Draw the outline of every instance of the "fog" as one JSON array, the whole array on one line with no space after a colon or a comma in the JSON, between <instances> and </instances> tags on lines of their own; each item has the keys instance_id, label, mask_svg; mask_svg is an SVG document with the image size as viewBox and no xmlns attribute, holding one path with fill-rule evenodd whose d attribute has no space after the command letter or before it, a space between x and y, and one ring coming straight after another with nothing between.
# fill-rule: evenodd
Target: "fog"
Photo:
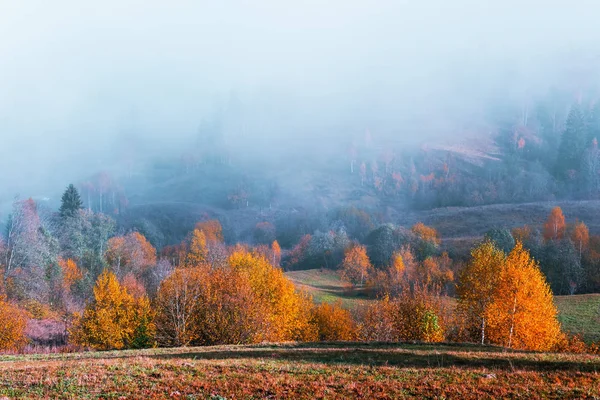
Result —
<instances>
[{"instance_id":1,"label":"fog","mask_svg":"<svg viewBox=\"0 0 600 400\"><path fill-rule=\"evenodd\" d=\"M59 191L69 182L108 167L129 150L145 156L182 151L194 140L202 121L226 116L231 103L243 109L248 131L243 142L230 144L235 151L256 155L302 149L307 152L329 143L345 144L366 129L400 145L433 138L454 138L469 121L480 119L491 100L522 101L571 76L596 83L599 5L594 1L479 1L475 0L373 1L185 1L128 1L0 0L0 181L3 199L15 195L44 195Z\"/></svg>"}]
</instances>

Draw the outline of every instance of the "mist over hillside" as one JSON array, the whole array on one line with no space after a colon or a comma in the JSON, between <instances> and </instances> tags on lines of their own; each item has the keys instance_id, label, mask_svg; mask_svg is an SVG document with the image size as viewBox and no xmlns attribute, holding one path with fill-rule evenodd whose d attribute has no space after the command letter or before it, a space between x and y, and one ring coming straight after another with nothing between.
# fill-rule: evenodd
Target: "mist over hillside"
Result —
<instances>
[{"instance_id":1,"label":"mist over hillside","mask_svg":"<svg viewBox=\"0 0 600 400\"><path fill-rule=\"evenodd\" d=\"M187 1L167 6L159 2L111 1L89 6L66 0L50 3L42 1L5 2L0 13L0 130L3 141L0 153L1 181L4 203L17 194L55 200L67 181L81 182L104 170L121 179L134 171L147 176L147 165L178 160L192 150L215 149L207 136L222 135L220 149L240 171L263 168L290 174L307 173L317 176L331 164L342 164L350 146L363 141L367 130L378 148L407 152L424 144L450 146L467 141L473 148L473 138L489 141L502 121L511 120L524 108L557 89L568 106L582 94L590 101L598 94L597 51L593 48L600 34L594 29L596 5L591 1L563 2L541 5L534 1L485 4L471 0L410 2L302 2L284 5L271 1L258 4L241 1L226 1L215 4Z\"/></svg>"}]
</instances>

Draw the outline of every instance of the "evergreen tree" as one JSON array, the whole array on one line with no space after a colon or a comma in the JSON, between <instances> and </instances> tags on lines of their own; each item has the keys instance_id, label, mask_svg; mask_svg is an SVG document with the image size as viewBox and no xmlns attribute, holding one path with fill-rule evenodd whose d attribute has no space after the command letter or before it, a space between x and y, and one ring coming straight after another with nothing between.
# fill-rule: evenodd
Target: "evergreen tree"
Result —
<instances>
[{"instance_id":1,"label":"evergreen tree","mask_svg":"<svg viewBox=\"0 0 600 400\"><path fill-rule=\"evenodd\" d=\"M562 136L558 154L556 169L557 174L564 178L568 176L569 171L579 169L581 157L586 147L587 137L586 120L579 105L576 104L572 107L566 122L565 130Z\"/></svg>"},{"instance_id":2,"label":"evergreen tree","mask_svg":"<svg viewBox=\"0 0 600 400\"><path fill-rule=\"evenodd\" d=\"M484 236L484 238L490 241L500 250L508 254L515 246L515 240L511 232L507 229L499 229L495 228L488 231Z\"/></svg>"},{"instance_id":3,"label":"evergreen tree","mask_svg":"<svg viewBox=\"0 0 600 400\"><path fill-rule=\"evenodd\" d=\"M597 102L588 112L586 118L587 137L586 144L588 146L595 140L600 139L600 102Z\"/></svg>"},{"instance_id":4,"label":"evergreen tree","mask_svg":"<svg viewBox=\"0 0 600 400\"><path fill-rule=\"evenodd\" d=\"M65 191L62 197L61 202L61 206L59 211L62 218L70 217L74 217L78 212L78 210L82 208L83 204L79 194L77 190L72 183L70 184Z\"/></svg>"}]
</instances>

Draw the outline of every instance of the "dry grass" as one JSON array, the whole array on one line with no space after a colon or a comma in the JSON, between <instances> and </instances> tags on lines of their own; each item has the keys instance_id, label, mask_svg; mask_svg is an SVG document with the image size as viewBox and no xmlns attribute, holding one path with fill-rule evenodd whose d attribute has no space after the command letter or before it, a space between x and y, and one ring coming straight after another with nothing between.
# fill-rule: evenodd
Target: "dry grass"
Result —
<instances>
[{"instance_id":1,"label":"dry grass","mask_svg":"<svg viewBox=\"0 0 600 400\"><path fill-rule=\"evenodd\" d=\"M169 349L39 356L0 357L0 395L12 398L57 398L198 399L277 399L366 398L370 399L413 398L577 398L600 398L600 356L508 352L490 347L438 345L332 343L328 344L293 344Z\"/></svg>"}]
</instances>

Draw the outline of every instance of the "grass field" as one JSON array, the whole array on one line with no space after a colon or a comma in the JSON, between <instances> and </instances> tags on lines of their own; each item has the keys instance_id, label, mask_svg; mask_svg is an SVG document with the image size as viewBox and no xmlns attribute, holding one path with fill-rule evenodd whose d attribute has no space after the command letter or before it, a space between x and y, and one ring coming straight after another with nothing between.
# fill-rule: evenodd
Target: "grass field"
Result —
<instances>
[{"instance_id":1,"label":"grass field","mask_svg":"<svg viewBox=\"0 0 600 400\"><path fill-rule=\"evenodd\" d=\"M555 296L555 303L559 311L559 318L564 330L573 334L581 334L586 342L600 342L600 294L584 294L586 295ZM317 302L330 302L341 301L344 306L352 310L368 301L361 292L353 292L346 289L337 272L329 270L311 269L313 270L287 272L286 275L299 287L309 292Z\"/></svg>"},{"instance_id":2,"label":"grass field","mask_svg":"<svg viewBox=\"0 0 600 400\"><path fill-rule=\"evenodd\" d=\"M584 294L586 295L562 296L556 296L555 302L559 311L559 319L564 329L574 334L581 334L587 342L600 342L600 294Z\"/></svg>"},{"instance_id":3,"label":"grass field","mask_svg":"<svg viewBox=\"0 0 600 400\"><path fill-rule=\"evenodd\" d=\"M111 398L120 399L331 399L452 398L472 399L500 398L600 398L600 357L588 355L547 354L520 352L505 352L499 348L455 345L333 343L329 344L293 344L163 349L58 355L0 356L0 398L50 398L73 399Z\"/></svg>"}]
</instances>

